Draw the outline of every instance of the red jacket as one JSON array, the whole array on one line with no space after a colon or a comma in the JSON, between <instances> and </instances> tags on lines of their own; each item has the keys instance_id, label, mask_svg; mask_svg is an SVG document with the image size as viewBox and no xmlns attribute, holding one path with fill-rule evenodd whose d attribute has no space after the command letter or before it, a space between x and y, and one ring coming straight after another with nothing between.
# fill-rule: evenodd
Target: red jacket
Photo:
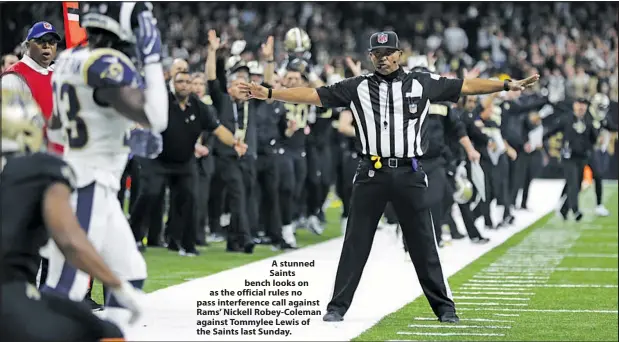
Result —
<instances>
[{"instance_id":1,"label":"red jacket","mask_svg":"<svg viewBox=\"0 0 619 342\"><path fill-rule=\"evenodd\" d=\"M29 87L33 97L39 106L47 124L52 115L53 109L53 95L51 79L53 73L50 71L46 76L34 70L22 61L20 61L7 69L2 75L15 74L22 78ZM47 149L62 156L63 153L63 146L49 142Z\"/></svg>"}]
</instances>

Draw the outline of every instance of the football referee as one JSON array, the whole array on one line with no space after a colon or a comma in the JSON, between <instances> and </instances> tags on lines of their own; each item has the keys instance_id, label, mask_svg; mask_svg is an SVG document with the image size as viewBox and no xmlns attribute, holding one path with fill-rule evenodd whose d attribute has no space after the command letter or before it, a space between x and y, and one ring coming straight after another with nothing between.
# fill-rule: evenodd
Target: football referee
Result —
<instances>
[{"instance_id":1,"label":"football referee","mask_svg":"<svg viewBox=\"0 0 619 342\"><path fill-rule=\"evenodd\" d=\"M406 72L397 64L402 54L396 32L389 31L376 33L371 36L369 56L375 68L376 73L349 78L335 84L315 89L311 88L268 89L256 84L241 84L238 91L245 92L248 97L309 104L321 107L348 107L352 110L356 132L362 148L362 156L355 176L344 243L338 266L333 297L322 320L329 321L341 321L350 306L369 255L377 225L387 202L391 202L399 219L409 252L423 290L435 314L441 322L457 323L459 319L456 314L451 292L443 274L439 258L430 211L426 200L427 178L420 160L430 143L424 129L430 103L436 101L456 102L460 95L484 94L509 90L521 90L539 80L539 74L520 81L498 81L479 79L450 79L428 73ZM469 149L468 154L472 157L474 149Z\"/></svg>"}]
</instances>

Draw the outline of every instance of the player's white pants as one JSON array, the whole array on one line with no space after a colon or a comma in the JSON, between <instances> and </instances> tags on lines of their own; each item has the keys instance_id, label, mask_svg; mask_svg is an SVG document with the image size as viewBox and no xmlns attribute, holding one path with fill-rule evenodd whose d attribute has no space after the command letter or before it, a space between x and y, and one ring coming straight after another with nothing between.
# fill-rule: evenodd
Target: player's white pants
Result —
<instances>
[{"instance_id":1,"label":"player's white pants","mask_svg":"<svg viewBox=\"0 0 619 342\"><path fill-rule=\"evenodd\" d=\"M72 195L72 204L80 224L86 231L89 239L106 263L117 276L124 280L142 280L147 278L146 262L138 249L130 227L119 203L116 190L95 182L87 186L79 189ZM68 264L55 243L51 241L46 249L45 253L49 260L48 276L43 291L51 291L66 296L75 301L83 300L89 285L89 275Z\"/></svg>"}]
</instances>

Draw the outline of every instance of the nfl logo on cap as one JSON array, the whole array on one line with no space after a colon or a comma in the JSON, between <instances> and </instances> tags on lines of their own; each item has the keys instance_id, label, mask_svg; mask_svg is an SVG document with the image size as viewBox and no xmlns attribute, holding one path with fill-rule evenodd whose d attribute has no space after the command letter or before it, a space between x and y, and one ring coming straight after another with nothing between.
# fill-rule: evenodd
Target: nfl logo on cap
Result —
<instances>
[{"instance_id":1,"label":"nfl logo on cap","mask_svg":"<svg viewBox=\"0 0 619 342\"><path fill-rule=\"evenodd\" d=\"M377 37L377 42L381 44L383 44L387 42L388 40L388 35L385 33L379 33Z\"/></svg>"},{"instance_id":2,"label":"nfl logo on cap","mask_svg":"<svg viewBox=\"0 0 619 342\"><path fill-rule=\"evenodd\" d=\"M44 28L48 30L51 30L52 29L52 25L50 23L46 22L44 22L43 25Z\"/></svg>"}]
</instances>

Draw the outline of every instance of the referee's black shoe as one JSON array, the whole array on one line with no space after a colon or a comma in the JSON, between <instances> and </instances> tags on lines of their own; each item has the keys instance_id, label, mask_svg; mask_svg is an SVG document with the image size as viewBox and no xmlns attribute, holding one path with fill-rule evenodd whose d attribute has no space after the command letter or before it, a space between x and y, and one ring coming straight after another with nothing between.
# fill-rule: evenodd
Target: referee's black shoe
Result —
<instances>
[{"instance_id":1,"label":"referee's black shoe","mask_svg":"<svg viewBox=\"0 0 619 342\"><path fill-rule=\"evenodd\" d=\"M459 323L459 317L454 313L456 312L446 312L441 315L440 316L438 319L441 323L451 323L456 324L454 323Z\"/></svg>"},{"instance_id":2,"label":"referee's black shoe","mask_svg":"<svg viewBox=\"0 0 619 342\"><path fill-rule=\"evenodd\" d=\"M328 322L338 322L343 321L343 316L337 312L335 311L328 311L323 317L323 321Z\"/></svg>"}]
</instances>

